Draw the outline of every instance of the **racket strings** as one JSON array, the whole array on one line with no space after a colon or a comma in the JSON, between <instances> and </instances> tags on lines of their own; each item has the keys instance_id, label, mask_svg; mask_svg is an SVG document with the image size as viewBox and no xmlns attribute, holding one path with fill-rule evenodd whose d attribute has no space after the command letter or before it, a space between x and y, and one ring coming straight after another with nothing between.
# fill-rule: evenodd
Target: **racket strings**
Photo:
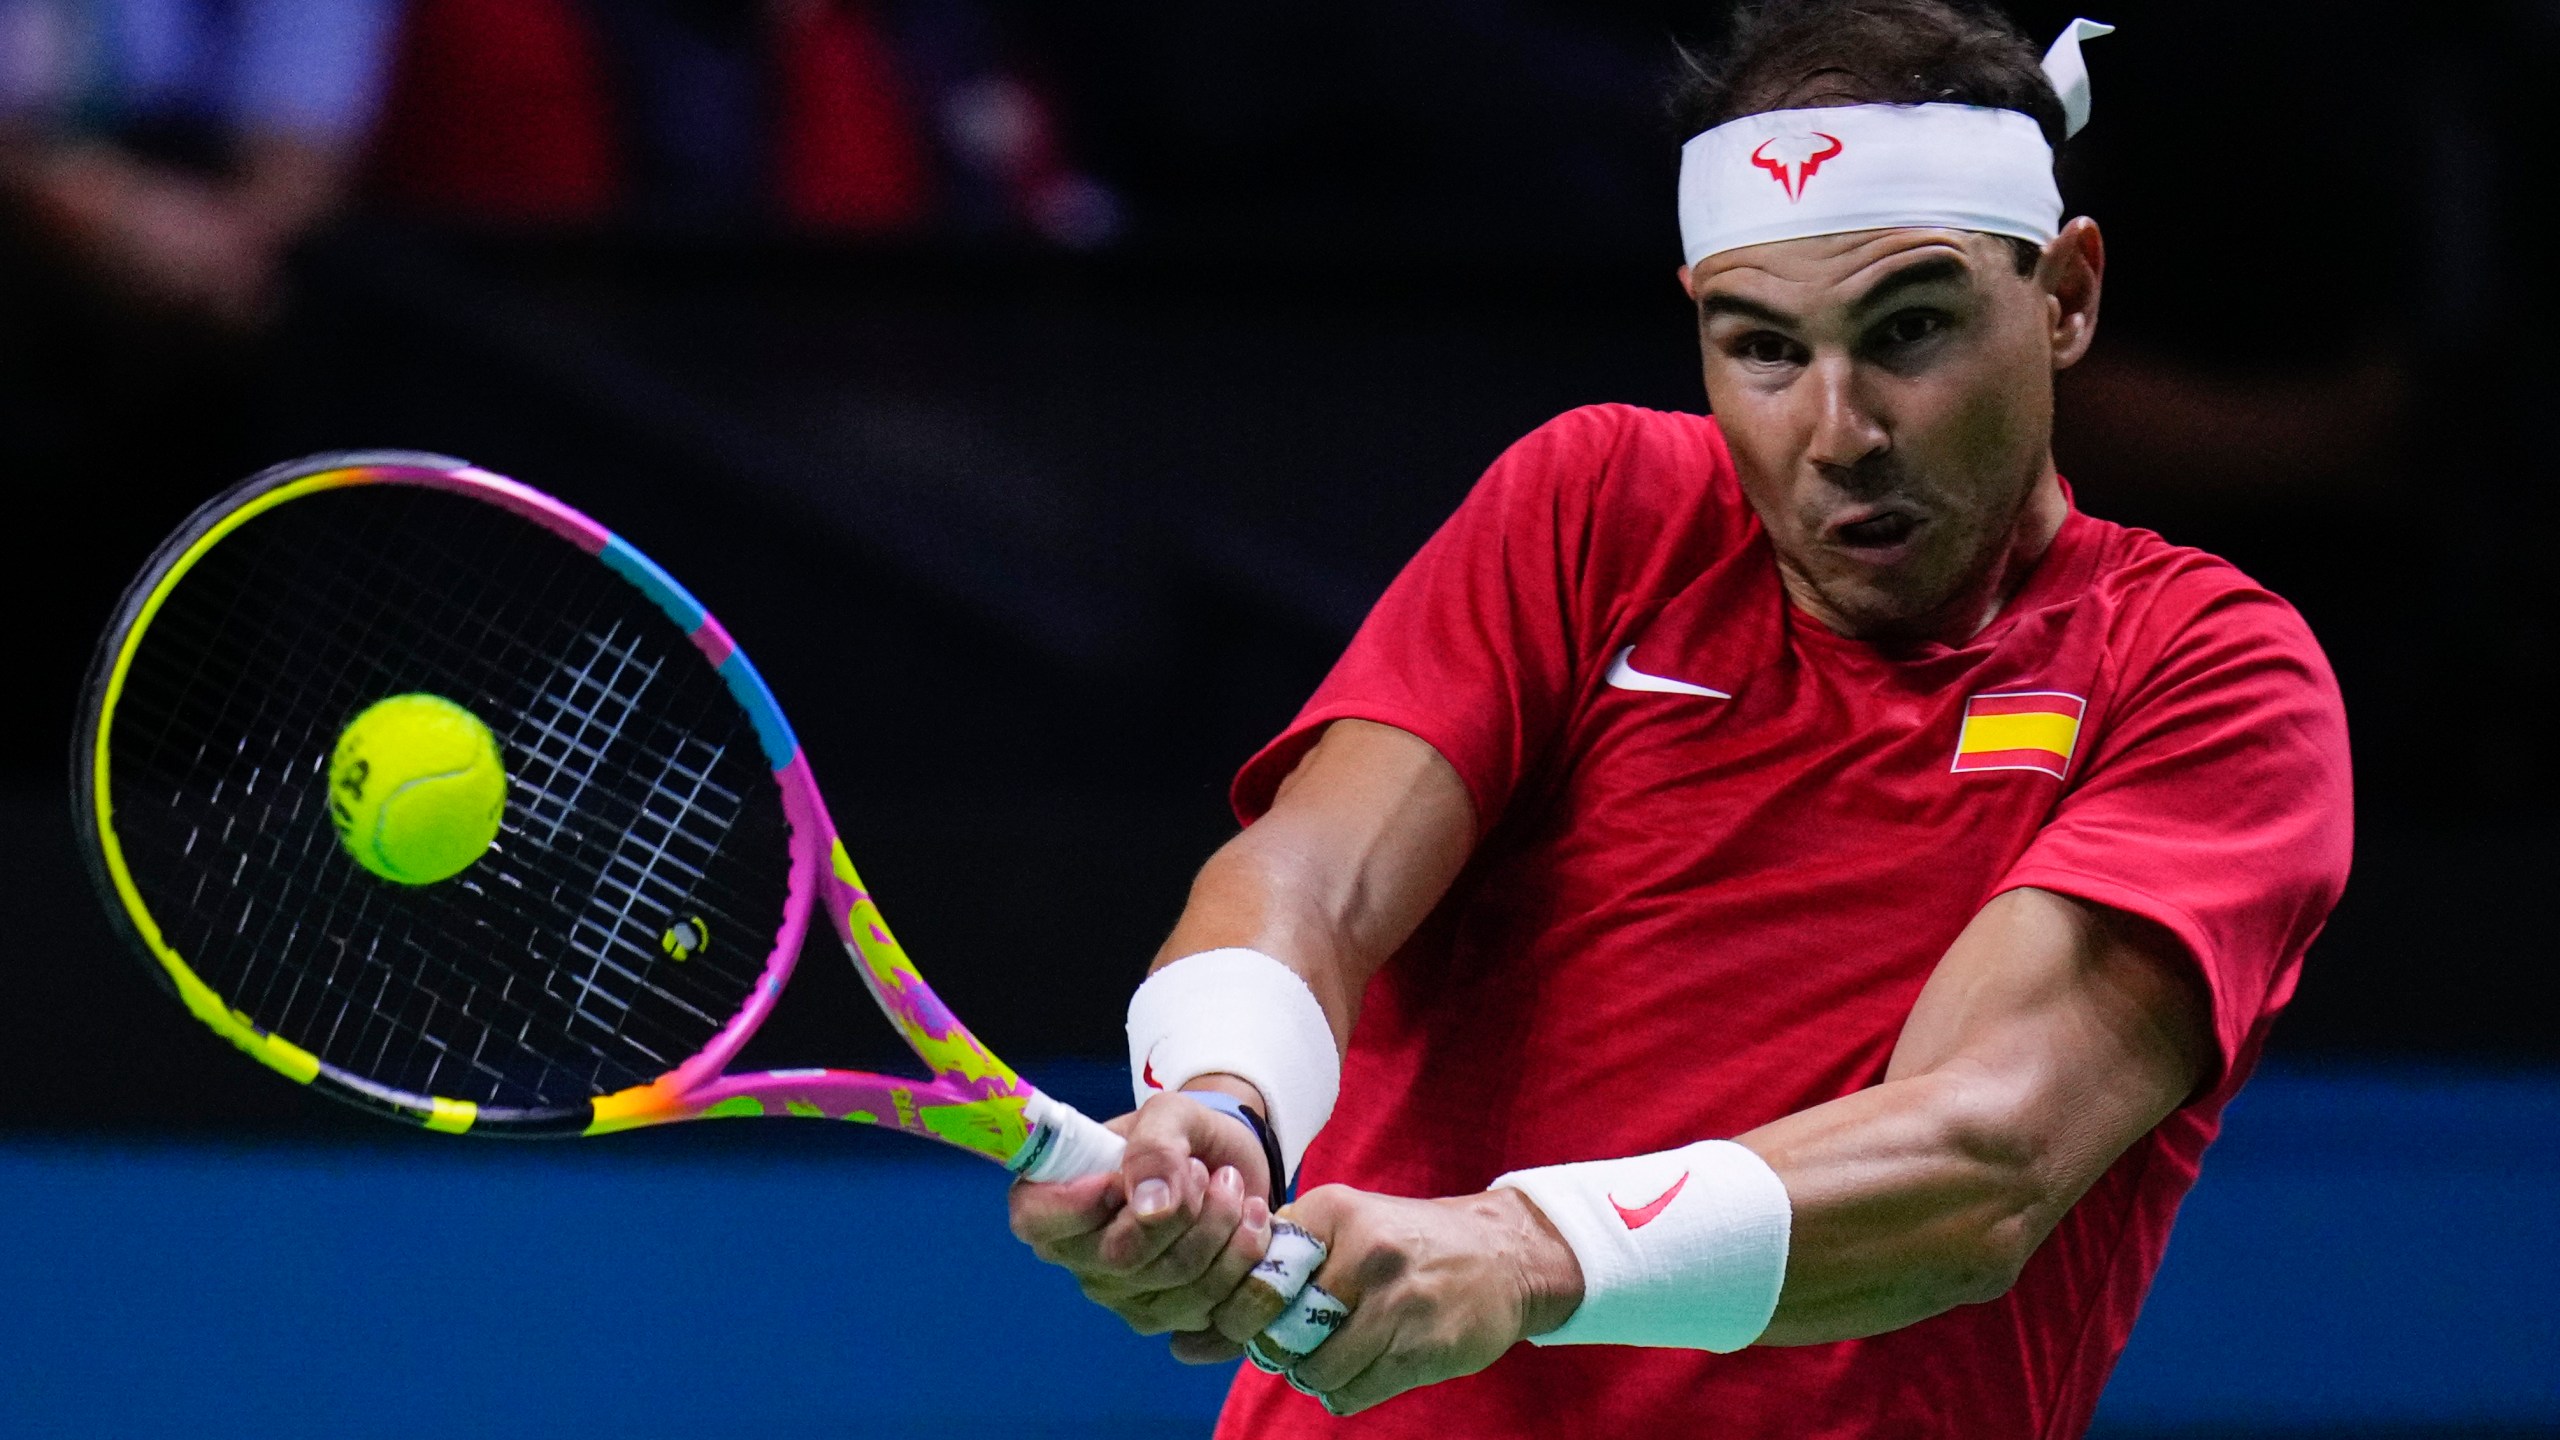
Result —
<instances>
[{"instance_id":1,"label":"racket strings","mask_svg":"<svg viewBox=\"0 0 2560 1440\"><path fill-rule=\"evenodd\" d=\"M617 838L597 877L596 897L572 925L567 944L590 962L568 999L573 1019L625 1040L664 1065L683 1057L665 1057L628 1033L636 991L652 992L704 1023L717 1026L718 1020L647 977L655 958L635 943L634 917L644 903L660 908L681 903L703 880L703 870L675 858L674 851L685 840L710 857L702 836L686 834L689 817L709 818L709 829L723 834L735 818L738 796L709 782L708 775L721 753L691 737L681 738L674 753L644 753L654 772L633 821ZM528 719L546 739L562 747L557 756L540 744L531 750L537 760L547 760L554 782L568 782L569 794L560 796L537 784L529 819L548 826L555 843L565 817L574 814L606 753L615 746L660 665L642 661L609 634L595 637L595 657L573 672L556 720L529 711ZM670 774L693 777L685 795L678 795L666 784ZM603 978L608 970L632 989L620 995ZM577 702L586 689L594 689L597 700L581 708ZM687 747L699 752L689 768L681 753ZM600 663L610 659L613 669L597 680Z\"/></svg>"},{"instance_id":2,"label":"racket strings","mask_svg":"<svg viewBox=\"0 0 2560 1440\"><path fill-rule=\"evenodd\" d=\"M334 1066L394 1090L540 1110L650 1079L701 1048L753 990L784 907L786 828L750 724L685 637L628 585L547 532L476 502L419 490L369 487L297 499L240 527L171 592L140 646L110 733L116 828L146 902L179 954L236 1007ZM492 852L452 881L415 890L361 872L338 846L327 811L328 756L340 726L366 703L408 689L444 694L479 713L499 737L511 778L508 807ZM658 942L679 921L716 937L707 951L676 962Z\"/></svg>"},{"instance_id":3,"label":"racket strings","mask_svg":"<svg viewBox=\"0 0 2560 1440\"><path fill-rule=\"evenodd\" d=\"M385 958L376 932L359 955L342 935L335 944L313 1003L326 1013L324 1039L315 1049L326 1058L346 1057L346 1068L377 1078L393 1073L387 1049L404 1029L414 1041L404 1060L415 1062L423 1045L441 1052L430 1060L422 1087L431 1091L441 1075L444 1048L434 1030L403 1021L391 994L400 959L432 963L439 957L467 953L458 946L411 944L412 956ZM297 614L331 614L347 617L369 634L393 618L392 592L344 569L315 574L307 569L291 572L267 602L274 607L289 601ZM263 703L248 719L238 747L245 750L247 736L266 729L273 700L292 691L256 683L262 673L255 664L238 664L218 709L179 717L177 723L201 726L200 734L220 735L231 729L235 704L245 695ZM313 783L303 789L316 815L324 815L328 757L335 736L326 713L305 707L292 749L309 755ZM352 865L337 863L325 872L334 877L326 902L353 909L357 932L377 920L366 908L383 893L379 885ZM288 877L313 875L311 862L322 857L336 860L334 831L322 823L307 823L299 798L283 832L302 835L296 867L273 872ZM251 1010L271 1029L293 1036L294 1004L312 975L300 965L268 965L262 994L271 996L277 979L290 974L295 982L282 1011ZM292 894L266 905L253 893L242 896L243 917L264 910L269 926L245 948L252 961L243 983L256 973L255 959L274 953L274 922L294 914ZM372 669L377 687L398 687L380 652L342 645L336 685L360 680L357 671ZM243 586L231 592L220 627L204 635L172 637L182 644L193 638L200 656L213 654L213 643L244 624L243 607L253 593ZM289 631L280 661L285 673L309 673L320 631ZM521 1047L548 1070L574 1075L580 1067L548 1055L531 1043L536 1016L527 1009L518 1018ZM455 557L430 540L421 542L454 574L487 573L480 564ZM493 626L483 625L475 640L508 643L519 662L536 658L532 650ZM444 978L468 997L479 983L447 959ZM492 586L484 577L464 598L463 611L477 612ZM239 818L235 814L225 821L222 842L228 846ZM206 802L219 807L224 785L218 778ZM351 1035L344 1027L362 1006L359 1032ZM503 1081L503 1072L483 1062L486 1078ZM541 1087L545 1104L569 1099ZM207 747L199 742L195 754L200 765ZM474 1058L486 1057L485 1034ZM546 579L546 593L554 588L555 575ZM241 855L242 867L256 857Z\"/></svg>"},{"instance_id":4,"label":"racket strings","mask_svg":"<svg viewBox=\"0 0 2560 1440\"><path fill-rule=\"evenodd\" d=\"M406 1030L419 1044L433 1045L437 1038L433 1023L432 996L423 1006L416 995L408 996L409 1004L404 1012L392 1009L387 965L377 947L360 958L373 965L387 967L375 978L380 982L370 992L360 989L353 991L354 998L363 1002L368 1012L392 1022L387 1030ZM373 1070L391 1069L388 1055L358 1051L354 1057L360 1066ZM342 991L351 988L341 984L333 987ZM342 1024L347 1015L343 1011L337 1020ZM391 1037L387 1032L383 1037L385 1045Z\"/></svg>"},{"instance_id":5,"label":"racket strings","mask_svg":"<svg viewBox=\"0 0 2560 1440\"><path fill-rule=\"evenodd\" d=\"M325 945L327 967L316 972L307 964L266 965L260 1003L246 1006L255 1018L351 1069L373 1074L389 1070L384 1050L401 1021L390 997L391 962L382 956L378 931L360 951L352 948L345 933ZM301 832L299 862L273 870L287 880L281 895L236 894L245 917L263 912L270 924L257 937L242 936L249 963L240 979L244 987L257 974L259 958L277 953L274 923L296 914L295 903L310 904L323 897L292 894L291 881L315 875L308 866L314 855L335 849L334 834L317 823L293 824L310 818L297 811L286 814L284 833ZM383 606L341 574L330 591L290 596L297 607L318 607L378 624ZM209 716L202 708L175 717L177 723L201 727L200 733L216 733L234 722L233 704L242 693L276 694L274 686L249 687L259 670L252 665L233 666L235 682ZM348 865L330 868L326 902L353 909L353 932L362 934L375 919L365 913L365 901L378 888ZM295 750L311 755L311 785L307 791L318 803L324 793L329 738L319 733L319 716L306 716ZM363 1051L345 1028L347 1021L360 1015L379 1032L375 1049ZM289 669L307 672L308 646L292 643L279 658ZM319 983L312 1000L326 1011L304 1019L294 1008L315 978ZM271 1009L276 982L289 976L292 982L283 1010ZM236 627L241 618L239 594L225 608L223 631ZM227 817L219 843L228 846L239 816ZM252 731L271 722L263 710L247 721ZM218 779L205 801L218 806L224 787ZM321 1024L319 1045L310 1045L308 1031ZM298 919L284 939L299 939ZM199 743L195 753L200 765L207 747ZM199 654L213 653L205 636ZM182 633L170 637L182 643L188 638Z\"/></svg>"},{"instance_id":6,"label":"racket strings","mask_svg":"<svg viewBox=\"0 0 2560 1440\"><path fill-rule=\"evenodd\" d=\"M727 751L689 733L674 735L672 745L638 745L628 773L648 778L648 786L596 873L593 898L569 930L569 946L590 961L573 994L554 989L572 1008L572 1019L596 1026L671 1064L683 1056L664 1056L630 1031L634 999L604 981L605 971L710 1025L719 1023L704 1006L721 998L704 987L684 984L684 971L669 971L652 941L661 933L636 922L641 916L681 905L699 891L717 854L710 837L726 832L739 816L744 797L713 777ZM557 844L565 816L574 815L604 756L617 747L645 689L658 675L659 662L642 661L611 634L592 636L596 657L570 671L564 695L547 694L526 716L527 733L541 737L522 747L537 763L525 775L527 828L544 828L544 840ZM616 1017L610 1024L589 1003L597 1002ZM554 790L563 780L571 789L565 797Z\"/></svg>"}]
</instances>

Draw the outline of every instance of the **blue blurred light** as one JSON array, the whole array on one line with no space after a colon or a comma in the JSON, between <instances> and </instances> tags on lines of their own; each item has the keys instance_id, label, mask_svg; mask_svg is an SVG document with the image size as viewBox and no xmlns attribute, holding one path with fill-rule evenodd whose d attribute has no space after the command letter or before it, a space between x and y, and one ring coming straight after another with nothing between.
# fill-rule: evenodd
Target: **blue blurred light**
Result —
<instances>
[{"instance_id":1,"label":"blue blurred light","mask_svg":"<svg viewBox=\"0 0 2560 1440\"><path fill-rule=\"evenodd\" d=\"M387 1131L383 1145L346 1149L20 1140L0 1145L0 1433L396 1436L999 1434L1057 1437L1206 1434L1227 1372L1184 1368L1092 1307L1006 1235L1000 1172L898 1142L812 1144L794 1127L737 1127L711 1137L645 1136L566 1146L479 1145ZM2246 1091L2185 1213L2141 1327L2101 1410L2102 1429L2160 1434L2560 1426L2560 1075L2268 1074ZM1097 1104L1120 1080L1050 1067L1043 1078Z\"/></svg>"}]
</instances>

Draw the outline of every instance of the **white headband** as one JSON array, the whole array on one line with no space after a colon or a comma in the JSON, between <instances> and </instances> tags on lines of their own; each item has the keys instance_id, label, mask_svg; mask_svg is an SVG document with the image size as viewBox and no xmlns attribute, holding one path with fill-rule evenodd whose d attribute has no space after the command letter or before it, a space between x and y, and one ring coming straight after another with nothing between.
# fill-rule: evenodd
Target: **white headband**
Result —
<instances>
[{"instance_id":1,"label":"white headband","mask_svg":"<svg viewBox=\"0 0 2560 1440\"><path fill-rule=\"evenodd\" d=\"M1742 117L1695 136L1683 146L1679 198L1684 257L1690 265L1720 252L1777 241L1879 228L1953 228L2021 238L2040 245L2056 237L2063 216L2050 147L2034 119L2013 110L1934 103L1915 105L1865 105L1776 111ZM2042 66L2065 110L2067 136L2088 122L2091 86L2079 43L2112 32L2112 26L2075 18L2047 51Z\"/></svg>"}]
</instances>

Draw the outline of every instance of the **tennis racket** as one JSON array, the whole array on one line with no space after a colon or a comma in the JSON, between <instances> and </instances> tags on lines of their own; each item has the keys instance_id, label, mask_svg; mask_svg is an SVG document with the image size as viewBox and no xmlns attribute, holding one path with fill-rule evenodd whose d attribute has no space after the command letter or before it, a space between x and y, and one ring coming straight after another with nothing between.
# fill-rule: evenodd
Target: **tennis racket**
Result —
<instances>
[{"instance_id":1,"label":"tennis racket","mask_svg":"<svg viewBox=\"0 0 2560 1440\"><path fill-rule=\"evenodd\" d=\"M1038 1181L1116 1170L1120 1138L1021 1079L946 1008L893 937L837 835L793 731L749 659L689 592L627 542L555 499L457 460L401 451L322 455L262 472L203 507L158 551L124 597L90 674L73 784L90 867L113 914L189 1012L252 1058L321 1093L436 1131L515 1136L588 1135L713 1116L801 1116L865 1122L953 1145ZM357 864L330 819L332 742L374 701L415 691L445 697L479 716L500 748L507 790L495 840L457 875L430 885L392 883ZM880 1009L932 1074L924 1080L826 1068L728 1074L727 1066L772 1010L793 970L814 907L836 928Z\"/></svg>"}]
</instances>

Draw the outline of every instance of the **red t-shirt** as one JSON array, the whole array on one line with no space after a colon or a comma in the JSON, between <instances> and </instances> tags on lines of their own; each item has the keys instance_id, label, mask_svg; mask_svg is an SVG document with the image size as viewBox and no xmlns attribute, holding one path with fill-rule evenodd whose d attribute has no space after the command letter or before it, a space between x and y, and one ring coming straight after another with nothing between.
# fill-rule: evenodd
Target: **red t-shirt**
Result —
<instances>
[{"instance_id":1,"label":"red t-shirt","mask_svg":"<svg viewBox=\"0 0 2560 1440\"><path fill-rule=\"evenodd\" d=\"M1738 1133L1877 1083L1924 980L1975 912L2002 890L2036 885L2152 918L2179 937L2210 994L2221 1065L2205 1092L2133 1146L2065 1217L2006 1296L1866 1340L1729 1354L1613 1347L1516 1347L1484 1373L1415 1391L1344 1422L1257 1371L1240 1372L1219 1436L1605 1436L2066 1438L2083 1432L2165 1246L2175 1211L2344 882L2350 851L2349 759L2341 701L2323 654L2294 610L2220 560L2074 511L2020 593L1970 641L1891 652L1837 636L1792 607L1714 420L1607 405L1566 413L1512 447L1392 586L1303 713L1237 777L1236 808L1250 823L1326 723L1357 716L1413 732L1450 760L1474 799L1482 843L1450 897L1367 989L1333 1118L1306 1158L1302 1180L1419 1197L1471 1193L1513 1168L1636 1154Z\"/></svg>"}]
</instances>

